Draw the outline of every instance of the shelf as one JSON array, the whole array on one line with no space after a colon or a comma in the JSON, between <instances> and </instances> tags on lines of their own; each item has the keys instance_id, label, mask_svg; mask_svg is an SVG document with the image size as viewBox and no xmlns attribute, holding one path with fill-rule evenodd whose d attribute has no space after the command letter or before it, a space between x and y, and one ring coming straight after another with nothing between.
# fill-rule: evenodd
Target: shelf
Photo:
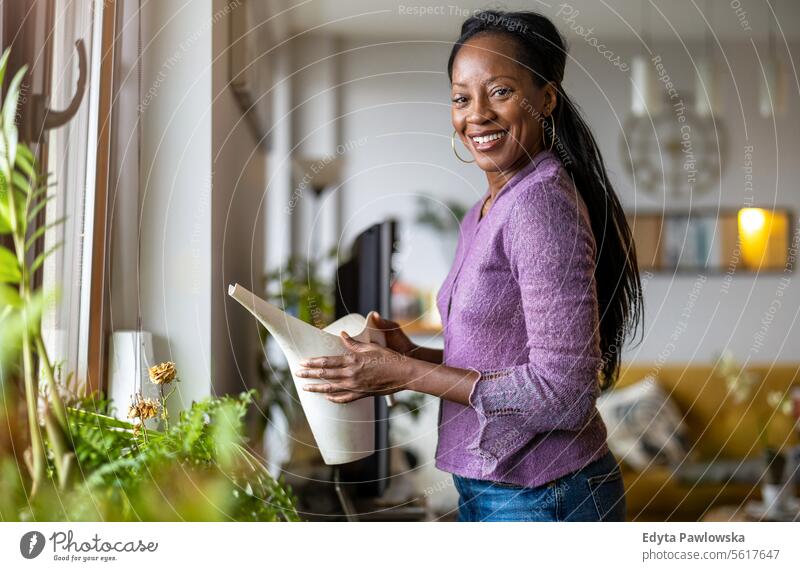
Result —
<instances>
[{"instance_id":1,"label":"shelf","mask_svg":"<svg viewBox=\"0 0 800 571\"><path fill-rule=\"evenodd\" d=\"M435 336L442 333L442 327L439 325L435 325L425 322L420 319L416 319L414 320L395 320L406 334L410 336Z\"/></svg>"}]
</instances>

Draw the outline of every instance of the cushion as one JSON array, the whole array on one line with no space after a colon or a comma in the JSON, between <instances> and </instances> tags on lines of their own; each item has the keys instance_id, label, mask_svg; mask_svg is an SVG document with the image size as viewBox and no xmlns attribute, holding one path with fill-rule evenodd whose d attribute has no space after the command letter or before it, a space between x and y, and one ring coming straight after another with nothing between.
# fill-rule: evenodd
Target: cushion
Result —
<instances>
[{"instance_id":1,"label":"cushion","mask_svg":"<svg viewBox=\"0 0 800 571\"><path fill-rule=\"evenodd\" d=\"M639 382L620 389L615 389L603 394L598 398L597 407L606 425L608 432L608 445L616 457L636 470L642 470L653 464L675 466L685 459L689 451L686 426L679 409L659 385L654 377L649 376Z\"/></svg>"}]
</instances>

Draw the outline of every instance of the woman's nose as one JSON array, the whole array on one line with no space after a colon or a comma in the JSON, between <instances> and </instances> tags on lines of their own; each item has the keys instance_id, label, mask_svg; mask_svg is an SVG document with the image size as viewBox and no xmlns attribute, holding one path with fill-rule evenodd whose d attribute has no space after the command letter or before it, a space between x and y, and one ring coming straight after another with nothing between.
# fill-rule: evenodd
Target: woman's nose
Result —
<instances>
[{"instance_id":1,"label":"woman's nose","mask_svg":"<svg viewBox=\"0 0 800 571\"><path fill-rule=\"evenodd\" d=\"M479 98L474 98L469 110L469 113L467 117L467 122L475 124L481 124L495 120L496 116L489 103L483 96Z\"/></svg>"}]
</instances>

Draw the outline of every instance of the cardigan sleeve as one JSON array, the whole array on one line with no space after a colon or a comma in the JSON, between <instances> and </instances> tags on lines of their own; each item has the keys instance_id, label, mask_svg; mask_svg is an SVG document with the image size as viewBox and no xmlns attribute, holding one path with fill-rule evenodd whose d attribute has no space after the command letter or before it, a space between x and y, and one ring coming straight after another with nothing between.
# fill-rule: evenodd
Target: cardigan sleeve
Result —
<instances>
[{"instance_id":1,"label":"cardigan sleeve","mask_svg":"<svg viewBox=\"0 0 800 571\"><path fill-rule=\"evenodd\" d=\"M525 327L527 335L527 363L502 369L479 370L480 377L473 387L469 397L470 404L478 414L479 432L469 449L482 457L484 474L493 472L501 462L517 452L538 434L556 430L577 431L587 425L596 411L600 357L597 298L594 274L595 264L595 243L588 218L581 209L585 209L570 180L563 174L521 190L504 231L504 248L512 274L518 285L521 302L518 314L508 327Z\"/></svg>"}]
</instances>

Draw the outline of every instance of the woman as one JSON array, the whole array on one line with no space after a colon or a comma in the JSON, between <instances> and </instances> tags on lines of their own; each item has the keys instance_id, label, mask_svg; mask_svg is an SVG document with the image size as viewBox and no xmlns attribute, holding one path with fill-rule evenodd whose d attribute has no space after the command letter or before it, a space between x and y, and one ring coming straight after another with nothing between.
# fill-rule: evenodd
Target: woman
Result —
<instances>
[{"instance_id":1,"label":"woman","mask_svg":"<svg viewBox=\"0 0 800 571\"><path fill-rule=\"evenodd\" d=\"M449 58L454 133L470 152L476 165L487 173L488 193L465 214L455 261L436 299L444 325L445 351L418 347L391 321L380 319L379 326L386 331L388 348L344 338L350 351L347 355L309 359L297 374L320 381L304 387L339 403L409 389L441 397L436 467L452 473L459 494L459 520L593 521L624 520L625 512L624 490L618 465L606 444L606 429L594 406L599 389L611 385L618 371L620 348L627 334L635 330L642 310L641 288L630 231L592 134L561 87L566 59L565 42L549 19L535 13L490 11L468 18Z\"/></svg>"}]
</instances>

